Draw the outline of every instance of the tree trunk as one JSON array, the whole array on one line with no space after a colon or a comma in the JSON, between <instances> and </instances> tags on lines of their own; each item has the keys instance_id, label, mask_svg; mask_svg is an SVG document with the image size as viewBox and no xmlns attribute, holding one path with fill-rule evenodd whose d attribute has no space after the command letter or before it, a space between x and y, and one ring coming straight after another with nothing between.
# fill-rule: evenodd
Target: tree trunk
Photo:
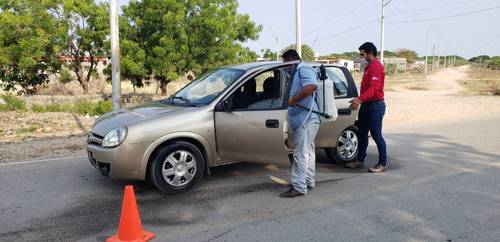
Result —
<instances>
[{"instance_id":1,"label":"tree trunk","mask_svg":"<svg viewBox=\"0 0 500 242\"><path fill-rule=\"evenodd\" d=\"M83 82L82 85L83 90L84 94L85 95L89 94L89 82Z\"/></svg>"},{"instance_id":2,"label":"tree trunk","mask_svg":"<svg viewBox=\"0 0 500 242\"><path fill-rule=\"evenodd\" d=\"M169 83L165 80L160 80L160 85L161 95L164 96L167 94L167 83Z\"/></svg>"}]
</instances>

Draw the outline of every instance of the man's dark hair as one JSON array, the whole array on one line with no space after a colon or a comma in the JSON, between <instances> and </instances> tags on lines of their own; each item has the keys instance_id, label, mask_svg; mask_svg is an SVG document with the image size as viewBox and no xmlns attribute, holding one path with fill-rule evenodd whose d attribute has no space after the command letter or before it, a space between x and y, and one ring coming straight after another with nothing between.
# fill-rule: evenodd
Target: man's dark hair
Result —
<instances>
[{"instance_id":1,"label":"man's dark hair","mask_svg":"<svg viewBox=\"0 0 500 242\"><path fill-rule=\"evenodd\" d=\"M369 42L366 42L359 47L360 52L362 50L366 52L367 53L371 53L375 56L377 56L377 49L375 45L373 43Z\"/></svg>"},{"instance_id":2,"label":"man's dark hair","mask_svg":"<svg viewBox=\"0 0 500 242\"><path fill-rule=\"evenodd\" d=\"M288 50L282 54L282 58L285 59L300 60L300 57L297 51L293 49L289 49L291 50Z\"/></svg>"}]
</instances>

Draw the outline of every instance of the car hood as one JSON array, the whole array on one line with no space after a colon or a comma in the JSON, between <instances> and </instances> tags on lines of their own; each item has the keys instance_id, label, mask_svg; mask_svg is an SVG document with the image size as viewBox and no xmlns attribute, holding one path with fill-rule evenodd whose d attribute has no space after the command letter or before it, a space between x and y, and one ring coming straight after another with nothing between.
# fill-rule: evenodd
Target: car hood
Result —
<instances>
[{"instance_id":1,"label":"car hood","mask_svg":"<svg viewBox=\"0 0 500 242\"><path fill-rule=\"evenodd\" d=\"M187 107L170 105L157 102L146 104L134 107L110 112L102 115L97 118L91 131L93 133L98 135L103 136L112 129L126 126L149 119L168 114L177 111L186 109Z\"/></svg>"}]
</instances>

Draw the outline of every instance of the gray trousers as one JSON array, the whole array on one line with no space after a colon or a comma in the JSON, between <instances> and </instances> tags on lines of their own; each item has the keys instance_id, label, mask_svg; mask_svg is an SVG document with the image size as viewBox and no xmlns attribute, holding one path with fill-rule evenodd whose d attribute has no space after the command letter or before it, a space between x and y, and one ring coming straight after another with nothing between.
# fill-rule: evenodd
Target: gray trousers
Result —
<instances>
[{"instance_id":1,"label":"gray trousers","mask_svg":"<svg viewBox=\"0 0 500 242\"><path fill-rule=\"evenodd\" d=\"M294 160L292 170L292 174L291 179L294 189L303 194L307 194L307 186L311 187L315 186L315 139L317 132L319 128L319 123L315 122L307 122L306 124L294 131L294 145L293 154Z\"/></svg>"}]
</instances>

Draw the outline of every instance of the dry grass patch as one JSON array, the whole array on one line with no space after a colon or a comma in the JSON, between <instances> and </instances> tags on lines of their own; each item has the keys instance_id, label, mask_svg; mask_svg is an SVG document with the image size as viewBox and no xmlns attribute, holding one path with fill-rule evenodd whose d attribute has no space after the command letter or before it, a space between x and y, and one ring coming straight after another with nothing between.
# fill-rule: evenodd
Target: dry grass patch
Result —
<instances>
[{"instance_id":1,"label":"dry grass patch","mask_svg":"<svg viewBox=\"0 0 500 242\"><path fill-rule=\"evenodd\" d=\"M493 70L481 67L471 67L468 71L468 77L466 80L462 80L461 83L466 89L475 94L486 95L500 95L500 70Z\"/></svg>"}]
</instances>

